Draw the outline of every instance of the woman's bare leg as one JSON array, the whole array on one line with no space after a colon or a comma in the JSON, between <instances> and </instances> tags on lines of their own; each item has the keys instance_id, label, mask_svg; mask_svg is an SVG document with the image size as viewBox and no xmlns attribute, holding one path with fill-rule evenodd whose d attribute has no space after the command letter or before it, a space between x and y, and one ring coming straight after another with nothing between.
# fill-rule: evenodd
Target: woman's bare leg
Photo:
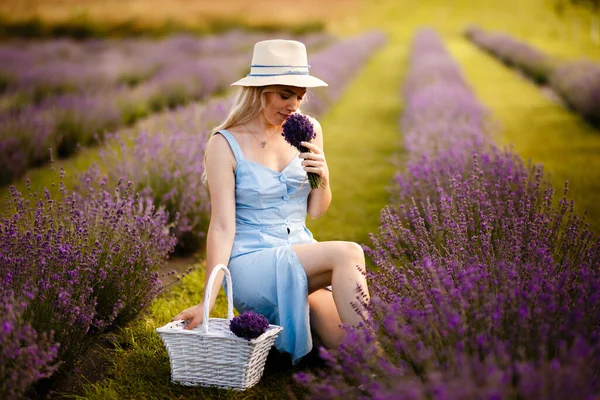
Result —
<instances>
[{"instance_id":1,"label":"woman's bare leg","mask_svg":"<svg viewBox=\"0 0 600 400\"><path fill-rule=\"evenodd\" d=\"M365 265L364 252L358 244L351 242L332 241L326 242L293 245L294 250L307 275L309 294L332 284L333 299L342 322L356 327L364 318L356 312L355 307L360 307L357 298L357 286L361 289L366 301L370 299L365 277L363 273Z\"/></svg>"},{"instance_id":2,"label":"woman's bare leg","mask_svg":"<svg viewBox=\"0 0 600 400\"><path fill-rule=\"evenodd\" d=\"M331 292L327 289L319 289L308 296L308 300L310 308L310 322L312 329L325 348L330 349L336 348L340 346L343 340L345 333L341 327L342 322L340 318Z\"/></svg>"}]
</instances>

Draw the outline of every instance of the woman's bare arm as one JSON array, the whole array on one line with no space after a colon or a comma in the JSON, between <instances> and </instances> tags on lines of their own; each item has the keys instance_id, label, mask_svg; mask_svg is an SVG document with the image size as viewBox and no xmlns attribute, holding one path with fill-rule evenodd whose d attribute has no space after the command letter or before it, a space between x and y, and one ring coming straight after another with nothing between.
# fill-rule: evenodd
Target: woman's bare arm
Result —
<instances>
[{"instance_id":1,"label":"woman's bare arm","mask_svg":"<svg viewBox=\"0 0 600 400\"><path fill-rule=\"evenodd\" d=\"M211 217L207 234L206 255L206 267L205 290L211 290L211 303L208 310L212 310L224 276L223 272L219 273L212 288L207 288L208 280L213 269L218 264L228 265L235 234L235 180L234 173L236 166L235 158L226 140L221 134L212 136L207 145L206 169L211 205ZM172 319L183 319L192 321L185 328L192 329L201 323L203 317L202 313L203 303L199 305L186 309Z\"/></svg>"}]
</instances>

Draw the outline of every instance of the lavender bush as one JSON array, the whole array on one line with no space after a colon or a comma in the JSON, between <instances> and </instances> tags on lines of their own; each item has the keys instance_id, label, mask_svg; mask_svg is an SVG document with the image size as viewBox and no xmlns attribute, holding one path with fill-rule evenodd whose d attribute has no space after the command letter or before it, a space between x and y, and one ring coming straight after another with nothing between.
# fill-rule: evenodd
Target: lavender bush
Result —
<instances>
[{"instance_id":1,"label":"lavender bush","mask_svg":"<svg viewBox=\"0 0 600 400\"><path fill-rule=\"evenodd\" d=\"M579 60L581 61L566 62L559 65L554 71L550 77L550 84L555 91L564 98L569 105L591 123L600 126L600 65L588 60Z\"/></svg>"},{"instance_id":2,"label":"lavender bush","mask_svg":"<svg viewBox=\"0 0 600 400\"><path fill-rule=\"evenodd\" d=\"M230 104L230 100L225 100L185 107L146 120L137 127L140 131L130 140L126 141L117 134L109 136L106 144L100 152L101 164L109 166L106 171L110 180L116 180L123 176L135 183L135 189L159 208L168 212L169 223L174 225L174 233L177 240L177 250L181 253L196 251L201 245L208 227L210 204L207 188L203 185L200 178L204 171L204 152L210 128L225 119Z\"/></svg>"},{"instance_id":3,"label":"lavender bush","mask_svg":"<svg viewBox=\"0 0 600 400\"><path fill-rule=\"evenodd\" d=\"M353 331L337 354L323 354L335 372L334 377L299 377L311 382L311 394L319 398L331 398L338 395L383 398L394 394L403 398L573 398L589 398L600 393L599 333L600 309L600 242L573 213L572 204L563 198L556 209L552 205L552 188L544 182L540 169L534 173L516 164L515 173L504 168L484 170L474 166L472 175L468 179L456 178L448 191L440 189L439 199L423 199L419 205L399 206L397 212L387 209L382 214L382 225L368 253L380 270L368 276L374 297L370 305L370 331ZM507 152L492 163L503 166L510 164L515 157Z\"/></svg>"},{"instance_id":4,"label":"lavender bush","mask_svg":"<svg viewBox=\"0 0 600 400\"><path fill-rule=\"evenodd\" d=\"M58 189L46 190L41 196L31 191L25 197L13 187L0 223L0 279L2 286L28 298L29 305L23 315L24 321L39 334L54 332L54 344L60 344L58 359L70 368L93 341L93 335L129 321L145 308L161 289L161 283L156 271L173 249L175 241L166 222L167 216L134 194L130 184L117 183L111 193L105 181L95 184L99 173L90 170L77 190L71 193L67 192L61 180Z\"/></svg>"},{"instance_id":5,"label":"lavender bush","mask_svg":"<svg viewBox=\"0 0 600 400\"><path fill-rule=\"evenodd\" d=\"M53 332L45 332L40 334L27 323L26 316L29 298L22 296L15 296L14 292L3 285L0 289L0 319L1 323L0 336L0 396L5 399L22 398L30 385L40 379L51 376L58 368L57 356L59 345L53 342Z\"/></svg>"},{"instance_id":6,"label":"lavender bush","mask_svg":"<svg viewBox=\"0 0 600 400\"><path fill-rule=\"evenodd\" d=\"M551 57L523 42L516 40L505 34L493 34L485 32L479 28L473 27L466 30L465 34L467 38L480 47L497 57L509 66L513 66L521 70L539 84L547 83L551 74L558 61Z\"/></svg>"},{"instance_id":7,"label":"lavender bush","mask_svg":"<svg viewBox=\"0 0 600 400\"><path fill-rule=\"evenodd\" d=\"M465 176L470 173L468 163L473 151L477 149L487 151L490 147L493 129L488 110L480 104L468 86L458 65L447 52L434 30L422 30L415 37L412 47L412 55L406 80L403 89L406 107L400 123L404 138L404 145L408 152L408 160L405 170L397 175L396 184L391 188L392 204L411 204L413 198L422 199L437 195L440 185L445 185L458 174Z\"/></svg>"},{"instance_id":8,"label":"lavender bush","mask_svg":"<svg viewBox=\"0 0 600 400\"><path fill-rule=\"evenodd\" d=\"M107 131L114 130L121 122L119 111L116 106L115 102L101 96L63 95L41 105L41 113L48 115L47 121L51 121L54 129L53 147L60 157L66 157L74 153L78 145L85 146L94 142L96 134L101 136Z\"/></svg>"},{"instance_id":9,"label":"lavender bush","mask_svg":"<svg viewBox=\"0 0 600 400\"><path fill-rule=\"evenodd\" d=\"M49 159L49 154L48 150L52 145L54 140L53 131L49 128L44 115L40 113L39 107L37 107L35 112L28 114L18 114L10 112L4 113L0 113L0 185L4 185L12 181L15 177L20 176L31 166L39 165Z\"/></svg>"},{"instance_id":10,"label":"lavender bush","mask_svg":"<svg viewBox=\"0 0 600 400\"><path fill-rule=\"evenodd\" d=\"M600 394L600 330L600 240L573 211L573 204L565 196L554 205L554 190L545 178L541 167L527 167L512 151L496 149L487 139L484 124L463 131L454 127L454 114L442 112L439 118L451 128L447 131L430 130L426 119L418 115L407 115L404 122L434 140L445 134L456 135L456 145L464 148L440 148L424 150L429 141L413 142L407 170L399 176L394 202L383 211L380 231L372 236L373 245L365 250L379 269L368 274L372 295L365 329L350 329L343 345L335 351L321 353L330 369L318 374L298 374L295 379L309 388L311 398L527 398L593 398ZM421 30L414 43L431 41L435 33ZM466 116L476 117L482 111L476 107L466 107ZM415 46L413 57L429 52ZM411 97L428 88L418 83L419 90L409 92ZM406 113L418 113L426 107L408 108ZM467 138L478 136L480 146ZM443 82L435 81L431 85L443 86ZM456 80L448 85L460 86Z\"/></svg>"}]
</instances>

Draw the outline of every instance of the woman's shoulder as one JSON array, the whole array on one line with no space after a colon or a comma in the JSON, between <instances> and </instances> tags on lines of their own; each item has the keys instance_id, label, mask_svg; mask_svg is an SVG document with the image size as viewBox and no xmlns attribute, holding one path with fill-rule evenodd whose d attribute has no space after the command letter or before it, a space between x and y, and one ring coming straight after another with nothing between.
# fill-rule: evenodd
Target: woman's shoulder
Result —
<instances>
[{"instance_id":1,"label":"woman's shoulder","mask_svg":"<svg viewBox=\"0 0 600 400\"><path fill-rule=\"evenodd\" d=\"M218 135L219 132L225 131L235 136L237 136L241 133L243 133L242 125L234 125L236 126L232 126L225 129L221 129L214 131L213 132L212 136L221 136L223 135Z\"/></svg>"},{"instance_id":2,"label":"woman's shoulder","mask_svg":"<svg viewBox=\"0 0 600 400\"><path fill-rule=\"evenodd\" d=\"M211 135L206 146L206 151L210 159L217 161L227 160L230 161L230 156L234 156L229 142L225 136L221 134L217 131Z\"/></svg>"},{"instance_id":3,"label":"woman's shoulder","mask_svg":"<svg viewBox=\"0 0 600 400\"><path fill-rule=\"evenodd\" d=\"M320 124L318 120L314 117L310 115L306 114L304 115L310 120L314 127L314 128L317 132L322 133L322 129Z\"/></svg>"}]
</instances>

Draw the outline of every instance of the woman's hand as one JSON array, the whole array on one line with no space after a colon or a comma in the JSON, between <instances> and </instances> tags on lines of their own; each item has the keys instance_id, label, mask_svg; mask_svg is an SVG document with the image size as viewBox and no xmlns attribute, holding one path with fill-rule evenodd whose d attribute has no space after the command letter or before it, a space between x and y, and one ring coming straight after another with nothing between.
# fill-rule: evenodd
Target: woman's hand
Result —
<instances>
[{"instance_id":1,"label":"woman's hand","mask_svg":"<svg viewBox=\"0 0 600 400\"><path fill-rule=\"evenodd\" d=\"M320 176L322 187L326 187L329 183L329 172L328 167L323 150L318 146L309 142L302 142L300 143L311 151L309 152L303 152L298 156L303 159L301 164L306 172L311 172Z\"/></svg>"},{"instance_id":2,"label":"woman's hand","mask_svg":"<svg viewBox=\"0 0 600 400\"><path fill-rule=\"evenodd\" d=\"M184 320L189 322L183 329L190 330L201 324L203 319L203 302L197 305L184 310L178 314L174 317L173 317L172 321L179 320Z\"/></svg>"}]
</instances>

